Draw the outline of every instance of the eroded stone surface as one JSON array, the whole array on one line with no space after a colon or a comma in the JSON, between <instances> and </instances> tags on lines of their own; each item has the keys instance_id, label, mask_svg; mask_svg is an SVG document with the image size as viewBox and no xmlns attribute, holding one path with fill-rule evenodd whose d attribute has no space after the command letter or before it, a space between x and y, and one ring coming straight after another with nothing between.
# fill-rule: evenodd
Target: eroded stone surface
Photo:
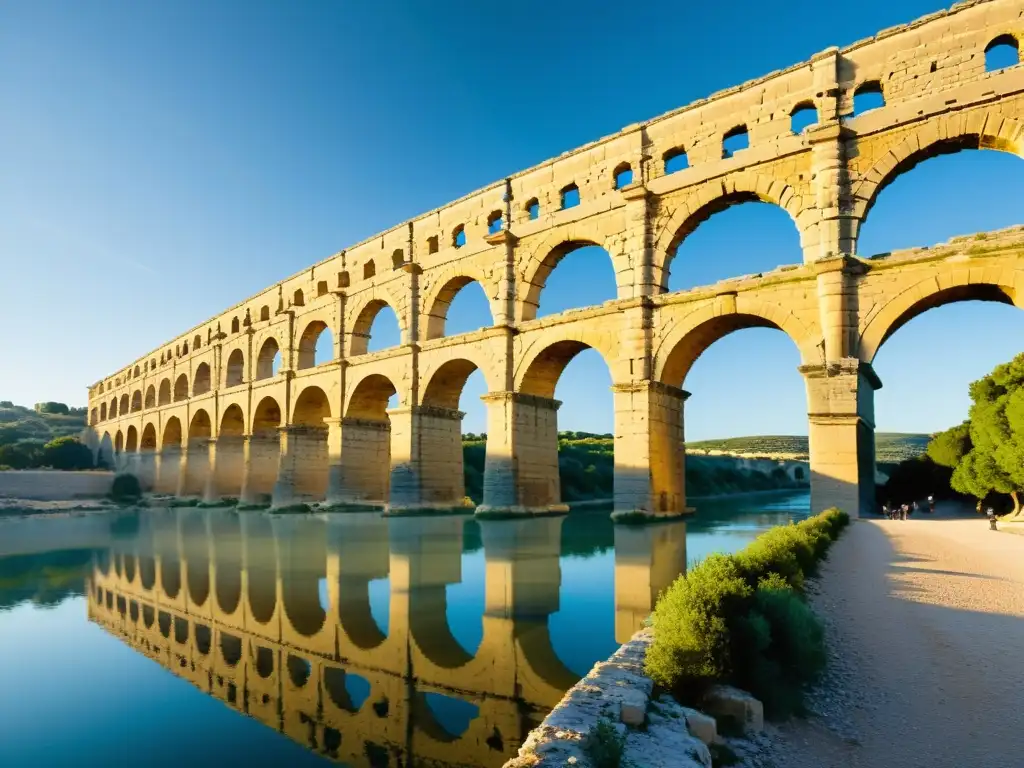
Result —
<instances>
[{"instance_id":1,"label":"eroded stone surface","mask_svg":"<svg viewBox=\"0 0 1024 768\"><path fill-rule=\"evenodd\" d=\"M763 706L761 702L745 691L726 685L715 685L704 696L703 705L706 710L717 718L724 717L730 718L747 731L759 732L764 729Z\"/></svg>"}]
</instances>

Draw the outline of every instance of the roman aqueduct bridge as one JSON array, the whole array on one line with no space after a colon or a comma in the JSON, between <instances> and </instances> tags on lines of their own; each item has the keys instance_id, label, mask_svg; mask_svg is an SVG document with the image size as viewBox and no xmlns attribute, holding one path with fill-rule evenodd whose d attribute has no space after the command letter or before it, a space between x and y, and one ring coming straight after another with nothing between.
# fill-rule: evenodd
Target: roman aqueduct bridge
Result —
<instances>
[{"instance_id":1,"label":"roman aqueduct bridge","mask_svg":"<svg viewBox=\"0 0 1024 768\"><path fill-rule=\"evenodd\" d=\"M855 514L873 504L873 392L881 385L870 365L879 348L903 323L931 307L972 298L1024 305L1024 231L1016 229L955 239L949 244L865 258L857 252L858 233L881 190L922 160L948 152L981 148L1020 154L1024 135L1024 67L986 65L991 48L1017 49L1024 34L1024 4L1019 0L967 2L720 93L569 152L364 241L252 296L125 366L89 388L90 422L97 450L133 462L147 483L161 490L254 498L271 492L276 505L300 498L387 502L393 509L458 505L464 497L458 398L468 375L479 369L487 380L488 437L483 508L529 512L556 509L560 503L554 389L562 369L581 349L597 349L609 367L615 394L615 511L661 515L685 511L683 428L686 374L700 354L724 335L749 326L777 327L798 347L807 388L813 509L839 505ZM791 266L683 292L666 292L675 250L700 223L726 207L754 200L775 204L790 214L803 250ZM536 318L546 278L565 254L586 244L604 247L615 268L618 298L598 306ZM488 296L493 324L475 333L445 335L446 312L456 293L475 280ZM385 304L397 313L403 343L385 351L367 353L368 328ZM315 340L326 330L333 335L333 360L314 360ZM854 107L866 93L885 103L861 114ZM791 119L810 110L815 124L796 132ZM746 140L747 147L731 153L722 147Z\"/></svg>"}]
</instances>

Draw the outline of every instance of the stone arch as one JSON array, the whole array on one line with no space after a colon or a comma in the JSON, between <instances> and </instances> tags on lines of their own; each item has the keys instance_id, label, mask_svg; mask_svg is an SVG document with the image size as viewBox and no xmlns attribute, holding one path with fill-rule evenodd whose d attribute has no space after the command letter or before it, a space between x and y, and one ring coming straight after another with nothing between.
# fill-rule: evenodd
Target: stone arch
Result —
<instances>
[{"instance_id":1,"label":"stone arch","mask_svg":"<svg viewBox=\"0 0 1024 768\"><path fill-rule=\"evenodd\" d=\"M655 381L681 388L689 371L701 354L717 341L738 330L760 327L774 328L786 333L800 352L802 361L808 360L807 348L818 342L819 338L811 338L809 330L783 306L740 296L735 311L722 313L717 305L709 304L667 325L655 350L653 369Z\"/></svg>"},{"instance_id":2,"label":"stone arch","mask_svg":"<svg viewBox=\"0 0 1024 768\"><path fill-rule=\"evenodd\" d=\"M114 462L113 443L110 432L105 432L99 442L97 449L97 455L96 459L98 464L101 463L112 469Z\"/></svg>"},{"instance_id":3,"label":"stone arch","mask_svg":"<svg viewBox=\"0 0 1024 768\"><path fill-rule=\"evenodd\" d=\"M125 451L131 453L137 452L138 448L138 432L135 425L130 425L127 429L126 434Z\"/></svg>"},{"instance_id":4,"label":"stone arch","mask_svg":"<svg viewBox=\"0 0 1024 768\"><path fill-rule=\"evenodd\" d=\"M152 451L156 449L157 445L157 432L154 424L151 422L145 425L142 432L140 447L140 451Z\"/></svg>"},{"instance_id":5,"label":"stone arch","mask_svg":"<svg viewBox=\"0 0 1024 768\"><path fill-rule=\"evenodd\" d=\"M252 427L252 434L276 434L278 428L282 423L280 407L275 398L267 396L260 400L254 412Z\"/></svg>"},{"instance_id":6,"label":"stone arch","mask_svg":"<svg viewBox=\"0 0 1024 768\"><path fill-rule=\"evenodd\" d=\"M116 454L120 454L123 450L124 442L124 437L122 431L119 429L116 433L114 440L114 449Z\"/></svg>"},{"instance_id":7,"label":"stone arch","mask_svg":"<svg viewBox=\"0 0 1024 768\"><path fill-rule=\"evenodd\" d=\"M655 242L653 258L654 281L663 293L667 291L671 264L682 242L702 223L718 213L736 205L751 202L761 202L773 204L784 210L790 216L798 230L801 246L805 246L806 225L801 226L801 200L790 186L781 181L757 174L744 173L724 180L709 181L684 197L676 206L658 230Z\"/></svg>"},{"instance_id":8,"label":"stone arch","mask_svg":"<svg viewBox=\"0 0 1024 768\"><path fill-rule=\"evenodd\" d=\"M297 367L301 369L310 368L334 359L333 348L333 336L326 322L322 320L313 320L306 325L299 339ZM322 334L327 334L327 338L332 341L331 357L327 360L316 360L316 349Z\"/></svg>"},{"instance_id":9,"label":"stone arch","mask_svg":"<svg viewBox=\"0 0 1024 768\"><path fill-rule=\"evenodd\" d=\"M130 405L129 396L126 392L120 398L118 410L119 414L123 417L127 415L130 411Z\"/></svg>"},{"instance_id":10,"label":"stone arch","mask_svg":"<svg viewBox=\"0 0 1024 768\"><path fill-rule=\"evenodd\" d=\"M106 402L102 402L100 406L100 416L99 414L100 421L105 421L107 418L107 406Z\"/></svg>"},{"instance_id":11,"label":"stone arch","mask_svg":"<svg viewBox=\"0 0 1024 768\"><path fill-rule=\"evenodd\" d=\"M480 271L475 270L469 265L460 264L455 268L448 270L436 279L423 297L421 306L427 309L424 324L425 338L428 340L442 337L446 335L445 327L450 306L460 291L474 282L479 284L487 297L492 326L494 322L495 312L493 293L488 287L489 283Z\"/></svg>"},{"instance_id":12,"label":"stone arch","mask_svg":"<svg viewBox=\"0 0 1024 768\"><path fill-rule=\"evenodd\" d=\"M242 565L243 559L241 523L236 515L222 515L211 519L211 534L215 567L214 589L217 606L227 615L234 614L239 605L242 592Z\"/></svg>"},{"instance_id":13,"label":"stone arch","mask_svg":"<svg viewBox=\"0 0 1024 768\"><path fill-rule=\"evenodd\" d=\"M611 259L613 270L617 277L623 271L611 240L602 236L596 227L583 222L571 226L555 230L538 242L520 262L517 269L519 284L516 299L516 318L521 321L536 319L541 293L551 273L562 259L570 253L580 248L594 246L604 249ZM617 298L625 298L621 286L617 286Z\"/></svg>"},{"instance_id":14,"label":"stone arch","mask_svg":"<svg viewBox=\"0 0 1024 768\"><path fill-rule=\"evenodd\" d=\"M517 360L514 377L516 392L549 398L553 398L557 382L567 365L580 353L591 348L600 354L614 381L618 380L617 367L618 350L608 334L597 331L589 333L585 331L577 334L581 338L542 337L529 346Z\"/></svg>"},{"instance_id":15,"label":"stone arch","mask_svg":"<svg viewBox=\"0 0 1024 768\"><path fill-rule=\"evenodd\" d=\"M173 398L175 402L183 401L189 398L189 386L187 374L183 373L175 379Z\"/></svg>"},{"instance_id":16,"label":"stone arch","mask_svg":"<svg viewBox=\"0 0 1024 768\"><path fill-rule=\"evenodd\" d=\"M222 416L218 436L223 437L227 436L234 437L238 437L245 434L245 419L243 409L237 404L230 404L225 410Z\"/></svg>"},{"instance_id":17,"label":"stone arch","mask_svg":"<svg viewBox=\"0 0 1024 768\"><path fill-rule=\"evenodd\" d=\"M156 389L152 384L147 387L144 403L144 408L148 409L155 407L157 402L156 397Z\"/></svg>"},{"instance_id":18,"label":"stone arch","mask_svg":"<svg viewBox=\"0 0 1024 768\"><path fill-rule=\"evenodd\" d=\"M898 177L910 170L920 163L931 158L968 149L993 149L1024 157L1024 126L1019 121L1004 117L994 109L983 113L980 120L973 115L967 117L958 113L927 121L919 128L907 134L904 140L894 146L863 175L853 189L853 214L856 219L857 234L881 192ZM940 121L937 131L935 124Z\"/></svg>"},{"instance_id":19,"label":"stone arch","mask_svg":"<svg viewBox=\"0 0 1024 768\"><path fill-rule=\"evenodd\" d=\"M390 378L382 374L373 373L366 376L355 384L349 397L345 412L345 418L355 418L373 421L388 421L387 410L388 402L393 395L398 394L398 390Z\"/></svg>"},{"instance_id":20,"label":"stone arch","mask_svg":"<svg viewBox=\"0 0 1024 768\"><path fill-rule=\"evenodd\" d=\"M209 364L204 362L197 367L194 374L192 392L193 396L203 395L211 390L211 373Z\"/></svg>"},{"instance_id":21,"label":"stone arch","mask_svg":"<svg viewBox=\"0 0 1024 768\"><path fill-rule=\"evenodd\" d=\"M186 566L186 586L190 603L199 608L205 604L210 594L210 564L209 539L204 517L200 511L188 511L181 520L181 536Z\"/></svg>"},{"instance_id":22,"label":"stone arch","mask_svg":"<svg viewBox=\"0 0 1024 768\"><path fill-rule=\"evenodd\" d=\"M182 429L180 420L176 416L172 416L164 426L161 444L164 448L172 447L175 448L180 448L182 444Z\"/></svg>"},{"instance_id":23,"label":"stone arch","mask_svg":"<svg viewBox=\"0 0 1024 768\"><path fill-rule=\"evenodd\" d=\"M264 516L253 516L248 519L244 537L244 544L246 556L246 566L245 592L248 604L248 614L259 624L268 624L274 617L277 612L277 556L274 539L274 534L269 518ZM278 626L273 627L278 632Z\"/></svg>"},{"instance_id":24,"label":"stone arch","mask_svg":"<svg viewBox=\"0 0 1024 768\"><path fill-rule=\"evenodd\" d=\"M201 439L209 439L212 435L212 423L208 412L204 409L200 408L195 411L189 424L188 439L190 441Z\"/></svg>"},{"instance_id":25,"label":"stone arch","mask_svg":"<svg viewBox=\"0 0 1024 768\"><path fill-rule=\"evenodd\" d=\"M111 401L109 411L109 417L112 419L117 418L118 412L118 401L116 395Z\"/></svg>"},{"instance_id":26,"label":"stone arch","mask_svg":"<svg viewBox=\"0 0 1024 768\"><path fill-rule=\"evenodd\" d=\"M280 351L280 347L277 339L273 336L269 336L262 342L257 356L256 365L256 372L255 379L260 380L270 378L274 375L273 366L274 359Z\"/></svg>"},{"instance_id":27,"label":"stone arch","mask_svg":"<svg viewBox=\"0 0 1024 768\"><path fill-rule=\"evenodd\" d=\"M380 287L376 287L373 291L369 292L363 304L354 315L354 320L351 325L350 355L356 355L365 354L368 350L372 325L384 307L390 307L394 313L398 323L402 343L405 341L407 331L404 316L398 309L401 305L395 301L384 291ZM377 295L379 290L382 295Z\"/></svg>"},{"instance_id":28,"label":"stone arch","mask_svg":"<svg viewBox=\"0 0 1024 768\"><path fill-rule=\"evenodd\" d=\"M319 386L309 385L302 389L297 398L293 411L291 423L298 426L312 426L316 427L323 426L324 420L331 417L331 412L329 400L326 394Z\"/></svg>"},{"instance_id":29,"label":"stone arch","mask_svg":"<svg viewBox=\"0 0 1024 768\"><path fill-rule=\"evenodd\" d=\"M143 406L142 394L142 390L136 390L132 393L130 411L133 412L141 411Z\"/></svg>"},{"instance_id":30,"label":"stone arch","mask_svg":"<svg viewBox=\"0 0 1024 768\"><path fill-rule=\"evenodd\" d=\"M225 368L225 387L232 387L244 383L245 377L245 359L244 352L240 349L236 348L229 354Z\"/></svg>"},{"instance_id":31,"label":"stone arch","mask_svg":"<svg viewBox=\"0 0 1024 768\"><path fill-rule=\"evenodd\" d=\"M956 302L976 300L1002 303L1024 308L1024 295L1014 287L986 281L974 270L955 270L943 278L941 288L934 277L924 279L907 289L898 292L876 312L870 315L862 325L859 341L859 355L861 360L871 363L882 345L903 325L930 309Z\"/></svg>"},{"instance_id":32,"label":"stone arch","mask_svg":"<svg viewBox=\"0 0 1024 768\"><path fill-rule=\"evenodd\" d=\"M172 403L171 392L171 386L170 381L167 377L161 380L159 387L158 405L164 405Z\"/></svg>"},{"instance_id":33,"label":"stone arch","mask_svg":"<svg viewBox=\"0 0 1024 768\"><path fill-rule=\"evenodd\" d=\"M469 378L475 371L480 370L487 381L489 392L491 388L491 383L485 370L469 359L463 358L456 358L445 362L429 375L421 397L422 405L435 406L453 410L457 410L462 392Z\"/></svg>"}]
</instances>

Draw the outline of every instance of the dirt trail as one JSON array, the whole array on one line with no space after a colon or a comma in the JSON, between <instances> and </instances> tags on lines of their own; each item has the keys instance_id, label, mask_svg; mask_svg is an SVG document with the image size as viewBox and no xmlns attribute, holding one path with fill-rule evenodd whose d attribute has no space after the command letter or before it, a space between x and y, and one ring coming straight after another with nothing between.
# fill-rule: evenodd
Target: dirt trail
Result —
<instances>
[{"instance_id":1,"label":"dirt trail","mask_svg":"<svg viewBox=\"0 0 1024 768\"><path fill-rule=\"evenodd\" d=\"M910 521L866 520L852 524L833 548L811 601L826 620L831 658L829 680L811 700L820 717L787 723L771 734L774 744L766 756L779 768L813 768L894 766L898 768L971 766L975 768L1024 765L1024 537L990 531L984 518L944 519L941 509L936 517L920 515Z\"/></svg>"}]
</instances>

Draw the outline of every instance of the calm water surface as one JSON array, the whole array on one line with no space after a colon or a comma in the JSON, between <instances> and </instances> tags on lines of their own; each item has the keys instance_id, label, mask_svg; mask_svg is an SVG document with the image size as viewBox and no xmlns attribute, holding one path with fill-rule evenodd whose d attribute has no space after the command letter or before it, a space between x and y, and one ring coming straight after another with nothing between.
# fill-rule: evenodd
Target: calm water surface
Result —
<instances>
[{"instance_id":1,"label":"calm water surface","mask_svg":"<svg viewBox=\"0 0 1024 768\"><path fill-rule=\"evenodd\" d=\"M641 626L657 594L691 562L715 551L735 551L766 528L807 516L810 497L797 493L700 502L694 518L639 528L611 525L607 510L578 511L562 518L478 522L468 517L384 518L373 512L308 518L191 509L155 510L61 519L0 521L0 766L167 765L317 765L329 760L353 766L501 766L573 683Z\"/></svg>"}]
</instances>

